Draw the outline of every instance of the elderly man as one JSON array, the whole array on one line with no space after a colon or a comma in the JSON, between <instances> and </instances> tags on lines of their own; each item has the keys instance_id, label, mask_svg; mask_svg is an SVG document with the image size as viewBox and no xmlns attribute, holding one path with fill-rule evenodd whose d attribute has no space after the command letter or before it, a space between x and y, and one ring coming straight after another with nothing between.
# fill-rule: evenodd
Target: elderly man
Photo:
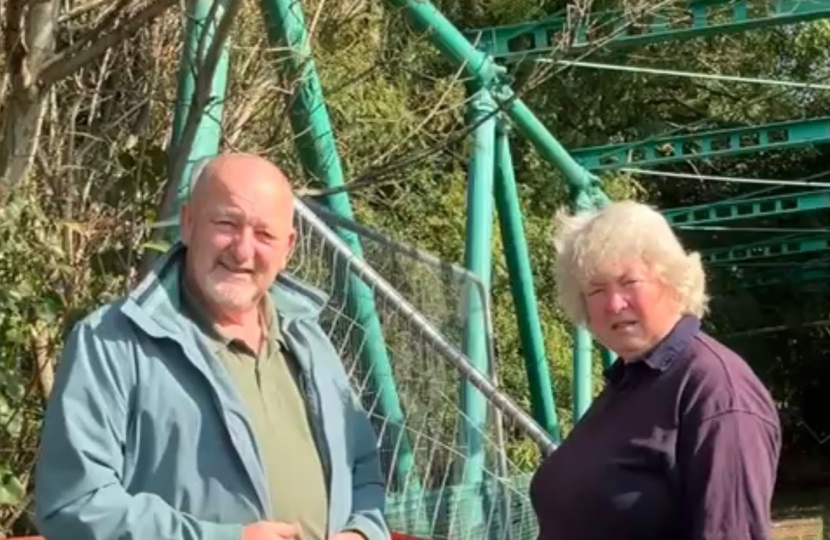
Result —
<instances>
[{"instance_id":1,"label":"elderly man","mask_svg":"<svg viewBox=\"0 0 830 540\"><path fill-rule=\"evenodd\" d=\"M203 170L181 215L182 243L172 248L131 295L102 307L79 323L68 339L46 415L36 478L36 514L41 533L50 540L282 540L383 540L390 537L383 518L384 493L375 434L366 414L355 401L338 355L317 321L325 300L321 294L283 274L294 243L292 193L287 179L274 165L253 155L226 154L212 160Z\"/></svg>"}]
</instances>

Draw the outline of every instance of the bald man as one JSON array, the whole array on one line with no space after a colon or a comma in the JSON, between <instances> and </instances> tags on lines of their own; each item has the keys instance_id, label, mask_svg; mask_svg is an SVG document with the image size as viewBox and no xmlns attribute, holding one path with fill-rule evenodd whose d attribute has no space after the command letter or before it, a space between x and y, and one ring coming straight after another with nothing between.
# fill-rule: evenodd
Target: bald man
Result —
<instances>
[{"instance_id":1,"label":"bald man","mask_svg":"<svg viewBox=\"0 0 830 540\"><path fill-rule=\"evenodd\" d=\"M325 296L284 273L294 242L292 191L283 173L268 161L248 154L226 154L212 160L201 172L181 215L181 240L157 263L152 273L127 296L103 306L76 325L67 341L45 417L36 475L36 519L41 533L49 540L386 540L389 535L383 516L384 493L375 434L367 416L353 396L341 362L318 322Z\"/></svg>"}]
</instances>

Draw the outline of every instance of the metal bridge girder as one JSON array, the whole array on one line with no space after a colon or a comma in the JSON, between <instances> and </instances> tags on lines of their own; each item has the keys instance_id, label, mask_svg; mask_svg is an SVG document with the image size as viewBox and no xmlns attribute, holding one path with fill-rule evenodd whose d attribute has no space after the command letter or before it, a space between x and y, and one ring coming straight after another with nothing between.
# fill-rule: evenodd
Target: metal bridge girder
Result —
<instances>
[{"instance_id":1,"label":"metal bridge girder","mask_svg":"<svg viewBox=\"0 0 830 540\"><path fill-rule=\"evenodd\" d=\"M786 149L830 142L830 117L821 117L807 120L773 123L747 127L723 129L683 135L665 136L627 143L575 149L570 154L584 167L593 171L611 170L629 167L646 167L683 161L721 157L761 151Z\"/></svg>"},{"instance_id":2,"label":"metal bridge girder","mask_svg":"<svg viewBox=\"0 0 830 540\"><path fill-rule=\"evenodd\" d=\"M794 193L778 196L773 196L718 202L709 204L667 209L662 212L672 226L689 226L718 223L746 219L810 211L830 208L830 190L819 190Z\"/></svg>"},{"instance_id":3,"label":"metal bridge girder","mask_svg":"<svg viewBox=\"0 0 830 540\"><path fill-rule=\"evenodd\" d=\"M741 279L741 289L750 289L781 285L798 285L830 280L830 272L825 268L799 268L789 272L775 271L777 272L768 272L758 275L751 275Z\"/></svg>"},{"instance_id":4,"label":"metal bridge girder","mask_svg":"<svg viewBox=\"0 0 830 540\"><path fill-rule=\"evenodd\" d=\"M719 248L701 251L701 257L704 262L711 264L736 263L750 260L813 253L825 251L830 251L830 234L822 234L775 240L765 242L727 248Z\"/></svg>"},{"instance_id":5,"label":"metal bridge girder","mask_svg":"<svg viewBox=\"0 0 830 540\"><path fill-rule=\"evenodd\" d=\"M676 6L650 12L634 20L619 11L605 11L578 18L569 15L544 19L540 21L468 30L464 34L482 50L496 58L511 62L544 55L557 50L566 50L577 53L601 43L616 48L638 46L699 37L759 29L779 25L799 23L830 16L830 0L781 0L766 2L751 2L744 0L692 0L679 13Z\"/></svg>"}]
</instances>

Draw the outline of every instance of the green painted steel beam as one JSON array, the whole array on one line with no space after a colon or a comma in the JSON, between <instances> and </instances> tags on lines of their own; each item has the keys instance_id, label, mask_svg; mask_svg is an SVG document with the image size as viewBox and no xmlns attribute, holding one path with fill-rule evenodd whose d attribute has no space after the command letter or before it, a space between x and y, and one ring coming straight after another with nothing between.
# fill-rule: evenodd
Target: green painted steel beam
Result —
<instances>
[{"instance_id":1,"label":"green painted steel beam","mask_svg":"<svg viewBox=\"0 0 830 540\"><path fill-rule=\"evenodd\" d=\"M680 10L676 5L650 12L632 22L632 17L620 11L604 11L576 19L565 15L533 22L467 30L464 34L482 50L499 59L512 62L551 54L555 51L566 50L573 53L581 53L590 48L599 46L615 48L633 47L720 34L754 30L775 26L810 21L830 16L830 0L782 0L772 1L699 0L687 2Z\"/></svg>"},{"instance_id":2,"label":"green painted steel beam","mask_svg":"<svg viewBox=\"0 0 830 540\"><path fill-rule=\"evenodd\" d=\"M740 279L739 289L751 289L785 285L798 285L812 283L819 281L830 281L830 270L823 268L798 268L788 272L776 271L753 275L753 273Z\"/></svg>"},{"instance_id":3,"label":"green painted steel beam","mask_svg":"<svg viewBox=\"0 0 830 540\"><path fill-rule=\"evenodd\" d=\"M458 66L464 69L472 84L489 92L505 115L509 117L516 129L529 139L544 159L560 170L570 189L573 209L577 211L589 211L608 203L608 196L602 191L599 179L576 161L523 101L513 92L508 83L505 68L496 64L492 57L478 49L428 0L385 0L386 4L403 11L415 27L426 33L437 47ZM586 409L591 399L591 369L582 369L586 351L590 362L590 335L586 336L585 329L578 329L575 341L580 345L575 348L574 361L580 363L580 377L573 380L581 397L573 404L577 411ZM475 461L472 466L474 472L477 466Z\"/></svg>"},{"instance_id":4,"label":"green painted steel beam","mask_svg":"<svg viewBox=\"0 0 830 540\"><path fill-rule=\"evenodd\" d=\"M489 293L492 269L492 247L494 219L494 194L496 139L496 105L488 91L480 89L470 97L468 123L474 126L472 155L469 160L467 190L465 267L481 281ZM461 384L461 404L464 426L460 433L459 447L464 449L465 458L459 464L461 482L470 486L479 485L485 478L485 452L483 434L487 432L487 403L482 393L466 380ZM467 316L465 321L462 348L472 364L482 373L490 373L490 360L487 347L485 321L482 312L484 306L478 294L468 294L467 299ZM463 527L476 527L484 518L483 500L471 501L466 509ZM468 536L466 529L461 536Z\"/></svg>"},{"instance_id":5,"label":"green painted steel beam","mask_svg":"<svg viewBox=\"0 0 830 540\"><path fill-rule=\"evenodd\" d=\"M710 264L739 263L744 261L767 258L798 255L808 253L816 253L830 250L830 234L823 234L819 235L807 235L726 248L720 248L702 251L701 256L703 261Z\"/></svg>"},{"instance_id":6,"label":"green painted steel beam","mask_svg":"<svg viewBox=\"0 0 830 540\"><path fill-rule=\"evenodd\" d=\"M590 406L593 396L593 339L589 330L584 326L579 325L573 330L573 356L572 360L573 366L573 413L575 422L581 419Z\"/></svg>"},{"instance_id":7,"label":"green painted steel beam","mask_svg":"<svg viewBox=\"0 0 830 540\"><path fill-rule=\"evenodd\" d=\"M604 347L601 347L601 364L603 369L607 369L611 367L618 357L614 352Z\"/></svg>"},{"instance_id":8,"label":"green painted steel beam","mask_svg":"<svg viewBox=\"0 0 830 540\"><path fill-rule=\"evenodd\" d=\"M306 174L330 188L342 187L345 183L342 165L337 149L335 138L309 42L301 3L294 0L261 0L260 5L269 39L273 45L282 49L285 57L281 65L288 81L298 81L291 99L290 119L295 136L295 143ZM369 376L372 387L378 395L378 406L387 423L390 439L397 448L396 479L401 485L420 485L415 468L415 457L409 434L404 428L405 419L372 290L356 275L349 273L348 277L339 274L335 277L348 285L346 304L348 315L362 331L362 343L355 344L361 366ZM334 213L353 221L353 212L348 194L341 192L326 197L326 204ZM338 227L338 234L357 257L362 257L363 252L359 238L354 232Z\"/></svg>"},{"instance_id":9,"label":"green painted steel beam","mask_svg":"<svg viewBox=\"0 0 830 540\"><path fill-rule=\"evenodd\" d=\"M196 81L200 66L204 65L205 58L214 40L217 28L227 7L228 1L216 3L212 0L197 0L187 3L187 22L185 32L186 36L179 67L177 93L170 150L176 152L184 134L192 103L196 96ZM175 198L166 215L160 216L160 221L172 221L173 226L165 228L164 237L173 242L179 237L178 216L182 205L190 194L193 167L200 161L218 155L222 133L222 121L229 69L229 48L226 42L222 48L211 79L208 100L198 124L181 177L173 179L177 184Z\"/></svg>"},{"instance_id":10,"label":"green painted steel beam","mask_svg":"<svg viewBox=\"0 0 830 540\"><path fill-rule=\"evenodd\" d=\"M495 197L500 229L521 343L534 418L551 436L557 443L562 439L556 409L553 387L535 291L532 265L524 230L523 218L510 147L509 124L501 117L497 125L496 142L496 160Z\"/></svg>"},{"instance_id":11,"label":"green painted steel beam","mask_svg":"<svg viewBox=\"0 0 830 540\"><path fill-rule=\"evenodd\" d=\"M585 168L595 171L611 170L629 167L641 168L683 161L705 159L772 150L786 149L830 142L830 117L821 117L807 120L773 123L749 127L724 129L683 135L657 137L640 141L603 146L579 148L571 151L571 155Z\"/></svg>"},{"instance_id":12,"label":"green painted steel beam","mask_svg":"<svg viewBox=\"0 0 830 540\"><path fill-rule=\"evenodd\" d=\"M793 193L779 196L771 196L733 201L726 201L709 204L675 208L664 210L662 213L672 226L689 226L727 222L732 221L826 209L830 208L830 190L822 190Z\"/></svg>"},{"instance_id":13,"label":"green painted steel beam","mask_svg":"<svg viewBox=\"0 0 830 540\"><path fill-rule=\"evenodd\" d=\"M506 83L506 69L496 64L492 57L479 50L428 0L384 0L387 5L403 11L414 26L428 35L439 50L457 66L461 66L472 82L491 91L494 98L519 131L530 140L545 160L557 167L562 173L572 190L578 194L578 207L589 209L608 200L602 191L599 180L578 163Z\"/></svg>"}]
</instances>

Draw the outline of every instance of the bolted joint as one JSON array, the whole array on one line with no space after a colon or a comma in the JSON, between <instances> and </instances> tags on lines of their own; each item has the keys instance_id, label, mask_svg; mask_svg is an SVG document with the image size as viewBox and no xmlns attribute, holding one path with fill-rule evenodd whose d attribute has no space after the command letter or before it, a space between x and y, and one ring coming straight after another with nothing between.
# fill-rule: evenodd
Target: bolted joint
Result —
<instances>
[{"instance_id":1,"label":"bolted joint","mask_svg":"<svg viewBox=\"0 0 830 540\"><path fill-rule=\"evenodd\" d=\"M585 170L585 174L584 183L579 186L575 186L571 191L572 210L576 213L589 212L598 210L609 204L610 200L607 195L602 189L601 183L598 177Z\"/></svg>"},{"instance_id":2,"label":"bolted joint","mask_svg":"<svg viewBox=\"0 0 830 540\"><path fill-rule=\"evenodd\" d=\"M496 127L496 132L498 136L502 136L509 137L513 130L513 126L509 118L503 113L499 113L498 115Z\"/></svg>"},{"instance_id":3,"label":"bolted joint","mask_svg":"<svg viewBox=\"0 0 830 540\"><path fill-rule=\"evenodd\" d=\"M471 97L468 104L467 115L467 121L469 125L476 125L491 117L496 113L498 106L489 89L485 87L480 87L472 93L468 88Z\"/></svg>"}]
</instances>

